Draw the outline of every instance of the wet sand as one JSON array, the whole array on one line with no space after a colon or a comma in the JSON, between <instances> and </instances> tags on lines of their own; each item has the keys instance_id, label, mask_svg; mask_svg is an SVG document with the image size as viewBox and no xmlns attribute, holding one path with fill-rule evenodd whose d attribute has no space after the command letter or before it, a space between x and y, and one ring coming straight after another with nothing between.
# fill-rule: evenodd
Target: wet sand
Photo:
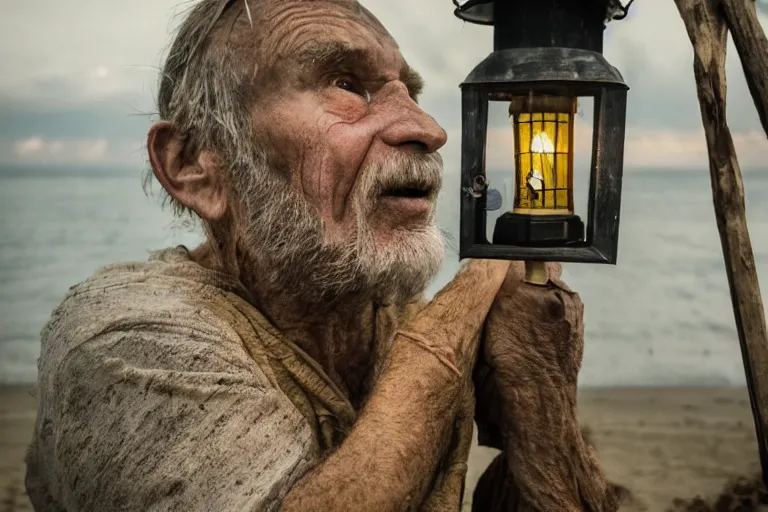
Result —
<instances>
[{"instance_id":1,"label":"wet sand","mask_svg":"<svg viewBox=\"0 0 768 512\"><path fill-rule=\"evenodd\" d=\"M635 500L621 510L662 512L671 505L674 498L708 497L718 494L728 479L742 475L753 476L760 468L746 389L740 388L699 388L693 389L671 388L586 389L580 393L579 410L582 424L589 427L605 471L612 480L625 486L634 494ZM23 486L23 459L35 418L35 403L28 387L0 387L0 512L31 511ZM472 490L481 473L497 451L477 446L472 452L469 464L466 505L469 505Z\"/></svg>"},{"instance_id":2,"label":"wet sand","mask_svg":"<svg viewBox=\"0 0 768 512\"><path fill-rule=\"evenodd\" d=\"M31 387L0 387L0 512L25 512L33 510L24 491L24 458L27 446L31 436L35 418L35 401L31 394Z\"/></svg>"}]
</instances>

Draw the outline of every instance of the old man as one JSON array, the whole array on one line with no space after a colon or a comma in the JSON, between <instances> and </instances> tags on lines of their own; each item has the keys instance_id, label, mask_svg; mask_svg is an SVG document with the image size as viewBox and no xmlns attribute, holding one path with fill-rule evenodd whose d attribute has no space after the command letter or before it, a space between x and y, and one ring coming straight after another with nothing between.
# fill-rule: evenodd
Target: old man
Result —
<instances>
[{"instance_id":1,"label":"old man","mask_svg":"<svg viewBox=\"0 0 768 512\"><path fill-rule=\"evenodd\" d=\"M164 67L158 96L160 121L151 127L147 144L151 169L177 214L199 218L207 241L195 250L178 247L155 253L147 262L112 265L72 288L43 331L38 390L39 414L28 461L27 489L37 511L457 511L461 506L474 418L504 451L481 483L476 507L483 510L615 511L615 500L579 430L575 414L576 384L582 349L582 311L578 296L556 281L543 288L521 283L519 264L474 260L429 304L422 299L425 288L440 266L444 245L434 219L435 197L441 185L440 149L447 134L416 103L423 82L402 57L395 42L373 15L353 0L201 0L184 19Z\"/></svg>"}]
</instances>

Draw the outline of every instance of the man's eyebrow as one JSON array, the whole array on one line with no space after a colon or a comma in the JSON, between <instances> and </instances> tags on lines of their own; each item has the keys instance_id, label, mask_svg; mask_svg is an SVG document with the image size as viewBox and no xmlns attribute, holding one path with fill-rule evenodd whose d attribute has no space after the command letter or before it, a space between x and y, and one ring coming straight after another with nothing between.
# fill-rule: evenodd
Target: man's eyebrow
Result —
<instances>
[{"instance_id":1,"label":"man's eyebrow","mask_svg":"<svg viewBox=\"0 0 768 512\"><path fill-rule=\"evenodd\" d=\"M405 84L408 89L410 96L415 99L422 93L424 86L424 81L421 75L409 66L406 64L401 71L400 79Z\"/></svg>"},{"instance_id":2,"label":"man's eyebrow","mask_svg":"<svg viewBox=\"0 0 768 512\"><path fill-rule=\"evenodd\" d=\"M322 74L345 69L355 69L370 72L373 68L369 52L362 48L358 48L341 42L316 43L304 49L293 58L302 70L315 74Z\"/></svg>"},{"instance_id":3,"label":"man's eyebrow","mask_svg":"<svg viewBox=\"0 0 768 512\"><path fill-rule=\"evenodd\" d=\"M360 78L368 78L375 79L376 67L369 50L341 42L326 42L315 44L305 48L294 56L293 60L303 72L309 74L311 78L317 79L327 74L340 71L357 72L367 76ZM423 88L423 80L417 72L405 64L401 70L399 78L407 87L411 96L415 98L420 94Z\"/></svg>"}]
</instances>

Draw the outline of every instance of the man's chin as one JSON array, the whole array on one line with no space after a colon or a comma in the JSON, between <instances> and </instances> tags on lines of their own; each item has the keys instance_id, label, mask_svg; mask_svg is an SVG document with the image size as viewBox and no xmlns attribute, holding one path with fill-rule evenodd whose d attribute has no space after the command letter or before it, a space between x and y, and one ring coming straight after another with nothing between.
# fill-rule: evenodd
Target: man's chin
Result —
<instances>
[{"instance_id":1,"label":"man's chin","mask_svg":"<svg viewBox=\"0 0 768 512\"><path fill-rule=\"evenodd\" d=\"M429 218L422 221L398 226L379 225L373 230L375 246L380 251L393 251L403 253L426 252L433 253L437 247L444 247L444 241L434 222Z\"/></svg>"},{"instance_id":2,"label":"man's chin","mask_svg":"<svg viewBox=\"0 0 768 512\"><path fill-rule=\"evenodd\" d=\"M421 294L440 269L444 256L444 241L437 226L432 222L427 222L419 228L402 228L380 232L374 234L376 250L375 254L369 255L375 263L369 268L376 268L378 285L390 293L384 293L398 301L409 300L415 296Z\"/></svg>"}]
</instances>

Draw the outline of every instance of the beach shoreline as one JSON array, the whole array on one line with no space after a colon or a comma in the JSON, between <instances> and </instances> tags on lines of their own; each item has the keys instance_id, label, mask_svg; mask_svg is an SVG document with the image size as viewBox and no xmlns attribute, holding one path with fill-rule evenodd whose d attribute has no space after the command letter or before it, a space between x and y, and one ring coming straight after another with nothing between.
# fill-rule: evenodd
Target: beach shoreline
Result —
<instances>
[{"instance_id":1,"label":"beach shoreline","mask_svg":"<svg viewBox=\"0 0 768 512\"><path fill-rule=\"evenodd\" d=\"M759 471L759 458L746 388L615 388L584 388L579 393L579 414L582 425L589 429L605 472L612 481L629 488L634 499L621 510L662 512L670 506L675 498L689 499L699 495L706 498L717 495L728 480L740 476L752 476ZM0 386L0 512L26 512L32 510L23 487L24 469L23 460L32 432L35 415L35 404L31 386ZM469 504L476 481L497 451L475 445L470 456L465 505Z\"/></svg>"},{"instance_id":2,"label":"beach shoreline","mask_svg":"<svg viewBox=\"0 0 768 512\"><path fill-rule=\"evenodd\" d=\"M27 446L31 438L36 415L35 400L32 394L33 385L1 385L0 390L0 512L29 512L33 510L28 500L24 486L24 462Z\"/></svg>"}]
</instances>

